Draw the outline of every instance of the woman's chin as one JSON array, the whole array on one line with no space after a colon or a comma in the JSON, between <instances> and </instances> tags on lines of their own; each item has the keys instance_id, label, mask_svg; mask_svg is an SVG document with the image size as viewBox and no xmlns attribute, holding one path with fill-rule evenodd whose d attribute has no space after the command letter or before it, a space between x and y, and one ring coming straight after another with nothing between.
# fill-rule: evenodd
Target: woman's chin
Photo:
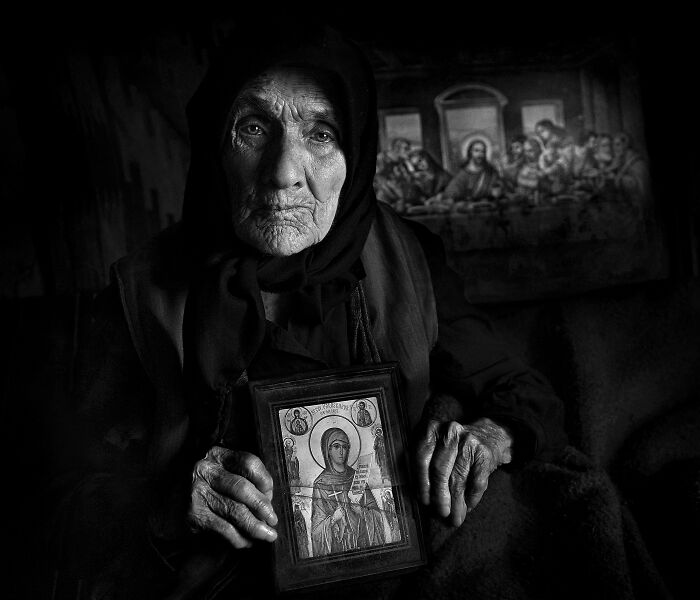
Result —
<instances>
[{"instance_id":1,"label":"woman's chin","mask_svg":"<svg viewBox=\"0 0 700 600\"><path fill-rule=\"evenodd\" d=\"M275 257L287 257L298 253L318 242L320 237L316 232L309 229L303 229L287 224L271 224L248 232L238 232L239 236L247 243L263 254Z\"/></svg>"}]
</instances>

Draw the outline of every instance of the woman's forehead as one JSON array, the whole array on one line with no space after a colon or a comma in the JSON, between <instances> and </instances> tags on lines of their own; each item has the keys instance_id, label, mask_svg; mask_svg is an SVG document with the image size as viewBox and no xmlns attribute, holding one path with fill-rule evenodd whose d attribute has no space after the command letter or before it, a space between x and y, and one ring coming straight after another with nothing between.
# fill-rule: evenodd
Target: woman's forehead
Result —
<instances>
[{"instance_id":1,"label":"woman's forehead","mask_svg":"<svg viewBox=\"0 0 700 600\"><path fill-rule=\"evenodd\" d=\"M303 67L281 66L266 70L243 85L234 103L238 110L247 106L270 113L271 116L279 116L287 108L295 112L303 119L324 118L340 121L342 115L330 76L319 70Z\"/></svg>"}]
</instances>

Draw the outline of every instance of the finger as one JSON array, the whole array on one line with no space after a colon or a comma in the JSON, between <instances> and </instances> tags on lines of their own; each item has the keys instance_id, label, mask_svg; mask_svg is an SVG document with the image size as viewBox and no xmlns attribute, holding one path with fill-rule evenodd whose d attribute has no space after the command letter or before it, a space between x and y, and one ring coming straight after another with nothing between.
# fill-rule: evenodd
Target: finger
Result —
<instances>
[{"instance_id":1,"label":"finger","mask_svg":"<svg viewBox=\"0 0 700 600\"><path fill-rule=\"evenodd\" d=\"M234 547L240 549L252 546L252 541L244 536L232 525L227 521L212 511L210 507L210 497L213 493L204 480L197 480L193 486L192 493L192 503L188 519L191 526L194 531L201 530L211 531L217 533L223 537Z\"/></svg>"},{"instance_id":2,"label":"finger","mask_svg":"<svg viewBox=\"0 0 700 600\"><path fill-rule=\"evenodd\" d=\"M242 476L230 473L221 467L212 474L208 474L208 480L213 490L225 496L242 503L257 517L272 526L277 524L278 520L269 497L258 490L258 488Z\"/></svg>"},{"instance_id":3,"label":"finger","mask_svg":"<svg viewBox=\"0 0 700 600\"><path fill-rule=\"evenodd\" d=\"M273 490L273 480L263 462L256 455L242 451L232 451L225 449L221 464L230 472L235 473L244 477L250 481L264 494Z\"/></svg>"},{"instance_id":4,"label":"finger","mask_svg":"<svg viewBox=\"0 0 700 600\"><path fill-rule=\"evenodd\" d=\"M248 538L271 542L278 538L275 530L255 517L251 511L243 504L212 491L211 493L205 495L205 500L207 505L212 512L225 520L237 529L239 533Z\"/></svg>"},{"instance_id":5,"label":"finger","mask_svg":"<svg viewBox=\"0 0 700 600\"><path fill-rule=\"evenodd\" d=\"M478 456L473 463L472 470L468 479L465 497L466 507L467 512L474 510L482 498L488 486L488 481L490 474L493 470L488 467L487 461Z\"/></svg>"},{"instance_id":6,"label":"finger","mask_svg":"<svg viewBox=\"0 0 700 600\"><path fill-rule=\"evenodd\" d=\"M200 527L217 533L229 542L235 549L242 549L252 547L253 541L245 537L232 525L228 521L207 510L207 516L203 518Z\"/></svg>"},{"instance_id":7,"label":"finger","mask_svg":"<svg viewBox=\"0 0 700 600\"><path fill-rule=\"evenodd\" d=\"M472 447L467 438L461 442L452 472L449 484L451 496L451 512L453 525L458 526L462 524L467 514L467 506L465 502L465 491L469 474L472 469L473 454Z\"/></svg>"},{"instance_id":8,"label":"finger","mask_svg":"<svg viewBox=\"0 0 700 600\"><path fill-rule=\"evenodd\" d=\"M422 503L427 505L430 501L430 463L437 443L438 433L440 423L437 421L430 421L428 425L425 433L418 445L416 458L417 462L417 469L419 492L419 496Z\"/></svg>"},{"instance_id":9,"label":"finger","mask_svg":"<svg viewBox=\"0 0 700 600\"><path fill-rule=\"evenodd\" d=\"M444 431L437 443L430 467L431 489L431 502L436 508L440 516L446 517L450 514L451 506L451 497L449 487L449 481L458 452L461 427L457 422L451 422Z\"/></svg>"},{"instance_id":10,"label":"finger","mask_svg":"<svg viewBox=\"0 0 700 600\"><path fill-rule=\"evenodd\" d=\"M235 548L240 550L244 548L249 548L253 545L253 541L242 535L231 523L210 511L208 511L199 524L200 528L217 533Z\"/></svg>"}]
</instances>

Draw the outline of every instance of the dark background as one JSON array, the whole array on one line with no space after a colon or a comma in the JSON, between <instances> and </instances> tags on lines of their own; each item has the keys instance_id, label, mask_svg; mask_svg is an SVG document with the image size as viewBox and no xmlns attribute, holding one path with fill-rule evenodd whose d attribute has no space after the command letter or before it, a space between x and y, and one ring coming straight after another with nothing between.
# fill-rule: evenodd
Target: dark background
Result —
<instances>
[{"instance_id":1,"label":"dark background","mask_svg":"<svg viewBox=\"0 0 700 600\"><path fill-rule=\"evenodd\" d=\"M13 506L9 519L11 544L16 547L15 596L49 597L50 581L35 577L31 566L42 563L46 488L58 442L53 434L72 407L71 394L92 297L107 281L108 265L178 218L189 155L184 107L205 69L209 52L236 23L264 30L264 16L219 14L148 14L105 5L99 14L60 12L17 15L4 19L0 75L0 188L4 215L0 223L0 296L3 348L2 391L8 446L4 489ZM428 6L410 16L403 12L329 15L329 20L359 41L369 52L399 49L402 56L427 53L440 63L454 56L543 56L584 44L631 41L639 57L642 107L658 221L665 232L669 255L668 278L571 294L564 288L555 297L484 305L500 332L520 354L548 376L566 404L569 439L608 470L637 517L643 534L672 588L678 591L689 582L689 566L697 564L698 488L700 366L699 127L695 100L696 54L689 15L612 13L609 8L586 5L573 17L546 12L545 6L516 14L506 7L468 8L454 15ZM692 554L674 550L687 538ZM296 14L289 27L303 26L304 19Z\"/></svg>"}]
</instances>

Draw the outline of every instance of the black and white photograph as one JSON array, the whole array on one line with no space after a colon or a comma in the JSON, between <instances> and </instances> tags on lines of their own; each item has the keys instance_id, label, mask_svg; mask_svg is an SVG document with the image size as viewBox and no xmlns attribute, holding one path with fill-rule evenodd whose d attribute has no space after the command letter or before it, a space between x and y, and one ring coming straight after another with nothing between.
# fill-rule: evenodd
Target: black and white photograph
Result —
<instances>
[{"instance_id":1,"label":"black and white photograph","mask_svg":"<svg viewBox=\"0 0 700 600\"><path fill-rule=\"evenodd\" d=\"M12 5L0 20L0 316L3 334L2 393L6 439L7 558L2 597L44 600L302 600L326 596L339 600L555 599L696 600L700 509L700 119L696 116L697 21L690 8L580 4L326 5L146 7L106 2L87 7Z\"/></svg>"}]
</instances>

